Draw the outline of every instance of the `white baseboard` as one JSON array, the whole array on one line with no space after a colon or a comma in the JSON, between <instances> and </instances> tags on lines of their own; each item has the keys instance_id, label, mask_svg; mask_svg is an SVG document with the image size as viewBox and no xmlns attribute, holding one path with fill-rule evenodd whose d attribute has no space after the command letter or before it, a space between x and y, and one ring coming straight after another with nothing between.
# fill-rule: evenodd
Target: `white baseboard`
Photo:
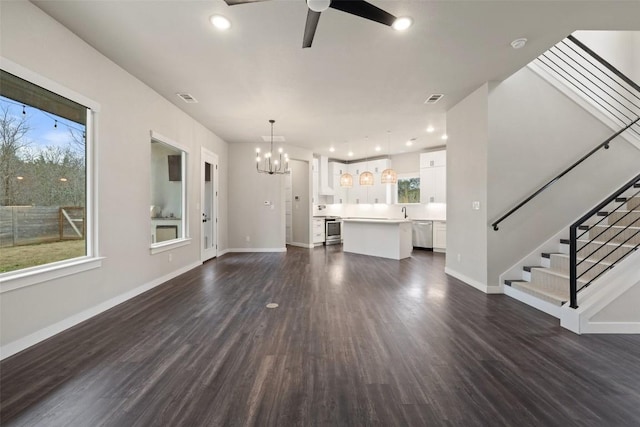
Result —
<instances>
[{"instance_id":1,"label":"white baseboard","mask_svg":"<svg viewBox=\"0 0 640 427\"><path fill-rule=\"evenodd\" d=\"M442 253L446 253L446 249L440 248L432 248L433 252Z\"/></svg>"},{"instance_id":2,"label":"white baseboard","mask_svg":"<svg viewBox=\"0 0 640 427\"><path fill-rule=\"evenodd\" d=\"M514 288L510 286L504 286L503 293L521 302L552 316L559 319L561 318L562 307L550 303L535 297L527 293Z\"/></svg>"},{"instance_id":3,"label":"white baseboard","mask_svg":"<svg viewBox=\"0 0 640 427\"><path fill-rule=\"evenodd\" d=\"M315 246L313 243L309 244L308 243L290 242L288 245L305 248L310 249L314 248Z\"/></svg>"},{"instance_id":4,"label":"white baseboard","mask_svg":"<svg viewBox=\"0 0 640 427\"><path fill-rule=\"evenodd\" d=\"M452 269L448 267L445 267L445 273L485 293L490 294L502 293L501 287L497 286L489 286L467 276Z\"/></svg>"},{"instance_id":5,"label":"white baseboard","mask_svg":"<svg viewBox=\"0 0 640 427\"><path fill-rule=\"evenodd\" d=\"M580 333L590 333L597 334L601 333L606 334L640 334L640 322L590 322L584 326Z\"/></svg>"},{"instance_id":6,"label":"white baseboard","mask_svg":"<svg viewBox=\"0 0 640 427\"><path fill-rule=\"evenodd\" d=\"M188 271L201 265L201 262L198 262L188 265L131 290L88 309L82 311L63 320L39 330L29 335L0 347L0 360L7 358L36 344L99 314L115 306L124 302Z\"/></svg>"},{"instance_id":7,"label":"white baseboard","mask_svg":"<svg viewBox=\"0 0 640 427\"><path fill-rule=\"evenodd\" d=\"M220 257L230 252L230 250L228 249L223 249L225 250L221 250L217 252L217 257Z\"/></svg>"},{"instance_id":8,"label":"white baseboard","mask_svg":"<svg viewBox=\"0 0 640 427\"><path fill-rule=\"evenodd\" d=\"M286 247L281 247L283 248L231 248L226 251L228 252L250 253L252 252L286 252Z\"/></svg>"}]
</instances>

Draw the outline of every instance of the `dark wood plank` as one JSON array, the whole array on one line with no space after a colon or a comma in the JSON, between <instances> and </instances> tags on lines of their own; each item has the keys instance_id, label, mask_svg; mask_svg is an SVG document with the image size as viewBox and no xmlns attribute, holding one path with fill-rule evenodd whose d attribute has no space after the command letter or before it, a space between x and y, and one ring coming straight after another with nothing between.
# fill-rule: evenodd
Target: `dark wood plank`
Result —
<instances>
[{"instance_id":1,"label":"dark wood plank","mask_svg":"<svg viewBox=\"0 0 640 427\"><path fill-rule=\"evenodd\" d=\"M396 261L342 253L338 245L310 250L291 247L287 253L227 254L0 363L0 421L3 426L152 425L210 426L215 425L305 426L398 425L434 426L529 425L640 425L640 336L577 336L559 327L558 321L505 296L483 294L444 274L444 254L416 250L410 259ZM281 307L271 310L264 306L276 301Z\"/></svg>"}]
</instances>

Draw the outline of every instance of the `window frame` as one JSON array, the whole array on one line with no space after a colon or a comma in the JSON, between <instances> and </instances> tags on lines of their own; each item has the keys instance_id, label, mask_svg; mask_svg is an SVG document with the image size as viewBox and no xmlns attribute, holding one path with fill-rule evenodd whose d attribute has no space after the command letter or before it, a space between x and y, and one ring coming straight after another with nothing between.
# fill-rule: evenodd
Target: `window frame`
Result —
<instances>
[{"instance_id":1,"label":"window frame","mask_svg":"<svg viewBox=\"0 0 640 427\"><path fill-rule=\"evenodd\" d=\"M155 131L151 130L149 144L154 140L177 150L181 152L181 220L181 227L182 235L177 238L156 243L151 242L149 248L152 255L170 250L190 244L192 239L189 234L188 209L187 197L188 183L188 159L190 154L188 148ZM152 225L152 220L149 216L149 230ZM151 197L149 197L149 202L151 205Z\"/></svg>"},{"instance_id":2,"label":"window frame","mask_svg":"<svg viewBox=\"0 0 640 427\"><path fill-rule=\"evenodd\" d=\"M104 257L99 257L98 234L98 192L96 168L97 152L97 136L96 127L100 109L100 104L54 81L0 56L0 68L6 72L14 75L32 84L46 89L81 105L87 109L85 174L86 184L85 206L86 212L86 255L55 262L8 272L0 274L0 294L10 291L76 274L93 269L101 267Z\"/></svg>"},{"instance_id":3,"label":"window frame","mask_svg":"<svg viewBox=\"0 0 640 427\"><path fill-rule=\"evenodd\" d=\"M418 188L419 200L418 202L399 202L399 196L398 192L399 188L399 183L397 182L394 186L394 195L396 204L405 205L418 205L423 203L421 197L420 188ZM408 179L417 178L420 180L420 185L422 185L421 177L419 172L414 173L399 173L397 176L399 182L402 178L404 180Z\"/></svg>"}]
</instances>

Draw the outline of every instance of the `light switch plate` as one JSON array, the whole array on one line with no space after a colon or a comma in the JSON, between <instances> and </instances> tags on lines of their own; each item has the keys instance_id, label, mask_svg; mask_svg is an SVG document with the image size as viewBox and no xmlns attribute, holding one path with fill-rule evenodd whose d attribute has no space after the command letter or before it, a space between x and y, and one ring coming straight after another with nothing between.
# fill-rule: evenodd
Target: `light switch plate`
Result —
<instances>
[{"instance_id":1,"label":"light switch plate","mask_svg":"<svg viewBox=\"0 0 640 427\"><path fill-rule=\"evenodd\" d=\"M472 204L472 209L475 210L480 210L480 202L478 201L473 201Z\"/></svg>"}]
</instances>

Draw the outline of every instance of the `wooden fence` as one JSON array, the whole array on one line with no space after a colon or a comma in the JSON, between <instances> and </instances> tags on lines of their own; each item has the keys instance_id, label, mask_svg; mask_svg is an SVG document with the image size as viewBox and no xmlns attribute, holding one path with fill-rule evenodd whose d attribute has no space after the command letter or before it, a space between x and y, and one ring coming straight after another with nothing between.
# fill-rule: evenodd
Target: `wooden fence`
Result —
<instances>
[{"instance_id":1,"label":"wooden fence","mask_svg":"<svg viewBox=\"0 0 640 427\"><path fill-rule=\"evenodd\" d=\"M7 247L57 241L70 238L83 239L85 230L84 207L66 207L62 208L55 206L50 207L32 206L0 206L0 247Z\"/></svg>"}]
</instances>

